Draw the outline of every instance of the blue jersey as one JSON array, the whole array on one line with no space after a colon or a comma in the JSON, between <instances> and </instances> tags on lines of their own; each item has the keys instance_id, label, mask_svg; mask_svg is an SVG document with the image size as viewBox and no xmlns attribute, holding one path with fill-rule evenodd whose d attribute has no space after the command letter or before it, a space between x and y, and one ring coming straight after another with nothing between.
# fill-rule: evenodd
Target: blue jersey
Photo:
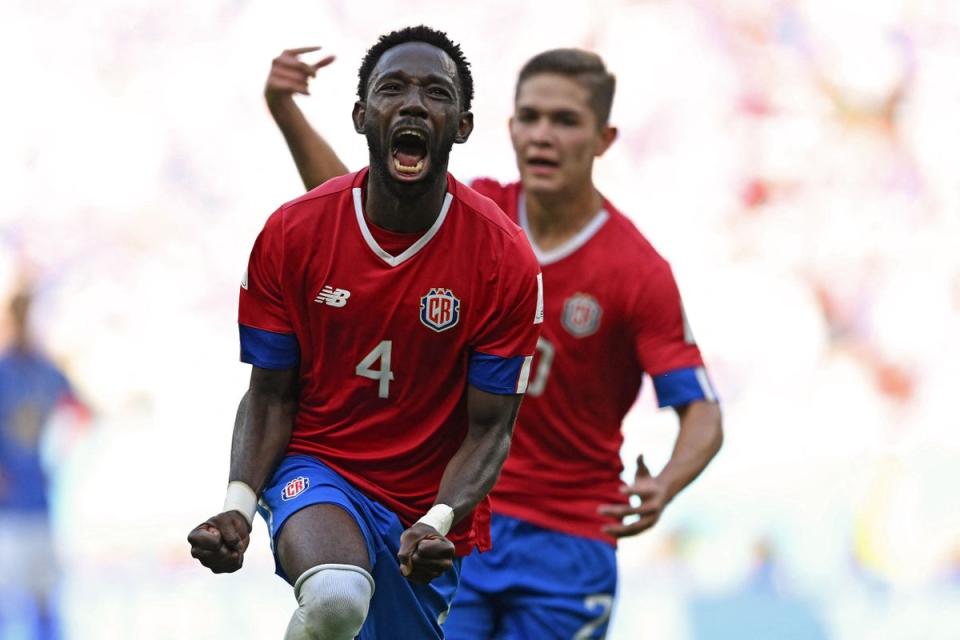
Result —
<instances>
[{"instance_id":1,"label":"blue jersey","mask_svg":"<svg viewBox=\"0 0 960 640\"><path fill-rule=\"evenodd\" d=\"M42 430L56 407L71 397L71 389L66 377L54 364L38 353L24 350L11 350L0 356L0 510L10 510L43 512L48 508L47 481L40 459L40 445Z\"/></svg>"}]
</instances>

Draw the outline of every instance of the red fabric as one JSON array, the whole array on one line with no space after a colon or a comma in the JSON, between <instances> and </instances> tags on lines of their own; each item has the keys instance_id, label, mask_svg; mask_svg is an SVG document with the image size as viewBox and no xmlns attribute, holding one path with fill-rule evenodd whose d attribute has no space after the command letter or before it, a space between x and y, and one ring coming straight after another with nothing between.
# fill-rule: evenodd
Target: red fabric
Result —
<instances>
[{"instance_id":1,"label":"red fabric","mask_svg":"<svg viewBox=\"0 0 960 640\"><path fill-rule=\"evenodd\" d=\"M279 209L270 217L255 244L249 261L247 287L240 291L239 322L243 325L296 336L301 353L299 410L288 452L315 455L362 491L396 513L409 526L433 505L445 467L464 439L468 425L465 395L470 351L476 350L505 357L532 356L541 325L534 325L539 266L520 229L492 203L449 176L448 190L454 199L439 230L420 251L394 267L389 266L364 239L355 211L353 189L363 187L367 169L331 180ZM489 502L485 499L471 515L460 521L448 535L460 554L489 547ZM438 332L421 321L421 298L436 288L450 290L459 301L459 317L455 325ZM388 339L390 355L388 397L379 397L380 381L356 373L362 362ZM342 306L315 300L324 288L351 292ZM387 369L381 356L365 365L367 372Z\"/></svg>"},{"instance_id":2,"label":"red fabric","mask_svg":"<svg viewBox=\"0 0 960 640\"><path fill-rule=\"evenodd\" d=\"M407 249L417 241L422 234L420 233L401 233L382 228L374 224L367 218L367 223L372 235L380 246L389 253L393 255L398 255Z\"/></svg>"},{"instance_id":3,"label":"red fabric","mask_svg":"<svg viewBox=\"0 0 960 640\"><path fill-rule=\"evenodd\" d=\"M620 492L622 421L640 391L644 371L652 375L703 365L697 345L686 341L680 298L669 265L625 216L604 200L609 218L588 241L566 257L541 265L544 293L544 319L542 341L532 364L528 392L522 405L508 460L492 494L494 510L554 530L615 543L614 539L603 533L602 526L611 522L597 514L598 505L625 502ZM482 178L470 186L497 203L513 221L519 221L520 183L504 185ZM589 335L575 335L564 325L564 309L569 303L574 326ZM553 356L547 369L545 361L548 350ZM545 379L540 395L536 386Z\"/></svg>"}]
</instances>

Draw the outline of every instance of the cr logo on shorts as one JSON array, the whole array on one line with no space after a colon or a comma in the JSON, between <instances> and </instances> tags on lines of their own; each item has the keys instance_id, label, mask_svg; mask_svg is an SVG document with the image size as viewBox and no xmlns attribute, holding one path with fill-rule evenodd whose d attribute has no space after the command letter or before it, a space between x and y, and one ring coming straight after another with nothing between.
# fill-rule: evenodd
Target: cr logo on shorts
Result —
<instances>
[{"instance_id":1,"label":"cr logo on shorts","mask_svg":"<svg viewBox=\"0 0 960 640\"><path fill-rule=\"evenodd\" d=\"M428 293L420 298L420 320L427 327L437 332L441 332L453 327L458 323L460 312L460 301L449 289L439 288L431 288Z\"/></svg>"},{"instance_id":2,"label":"cr logo on shorts","mask_svg":"<svg viewBox=\"0 0 960 640\"><path fill-rule=\"evenodd\" d=\"M296 497L305 491L309 486L309 478L302 476L301 476L289 481L284 487L281 493L282 500L287 501Z\"/></svg>"}]
</instances>

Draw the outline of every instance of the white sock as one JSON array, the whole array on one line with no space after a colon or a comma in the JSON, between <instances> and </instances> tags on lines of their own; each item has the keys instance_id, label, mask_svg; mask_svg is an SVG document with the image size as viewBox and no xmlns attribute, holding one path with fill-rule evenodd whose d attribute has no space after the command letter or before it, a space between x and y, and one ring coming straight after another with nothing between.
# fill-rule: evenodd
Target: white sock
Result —
<instances>
[{"instance_id":1,"label":"white sock","mask_svg":"<svg viewBox=\"0 0 960 640\"><path fill-rule=\"evenodd\" d=\"M294 592L300 605L293 615L283 640L352 640L359 632L366 618L374 589L374 580L367 571L357 566L338 564L323 564L308 569L297 580L294 586Z\"/></svg>"}]
</instances>

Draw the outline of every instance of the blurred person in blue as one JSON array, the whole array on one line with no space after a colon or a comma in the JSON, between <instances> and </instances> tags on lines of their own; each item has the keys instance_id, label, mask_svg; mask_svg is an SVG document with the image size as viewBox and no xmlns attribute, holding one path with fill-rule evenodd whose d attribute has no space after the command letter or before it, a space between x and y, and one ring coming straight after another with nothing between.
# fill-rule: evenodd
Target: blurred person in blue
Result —
<instances>
[{"instance_id":1,"label":"blurred person in blue","mask_svg":"<svg viewBox=\"0 0 960 640\"><path fill-rule=\"evenodd\" d=\"M59 574L50 523L49 482L42 459L45 428L57 410L79 406L66 376L33 341L30 329L31 292L25 286L14 294L9 304L11 338L0 359L0 637L9 637L15 628L22 638L24 628L29 639L48 640L60 637L55 604L55 593Z\"/></svg>"}]
</instances>

